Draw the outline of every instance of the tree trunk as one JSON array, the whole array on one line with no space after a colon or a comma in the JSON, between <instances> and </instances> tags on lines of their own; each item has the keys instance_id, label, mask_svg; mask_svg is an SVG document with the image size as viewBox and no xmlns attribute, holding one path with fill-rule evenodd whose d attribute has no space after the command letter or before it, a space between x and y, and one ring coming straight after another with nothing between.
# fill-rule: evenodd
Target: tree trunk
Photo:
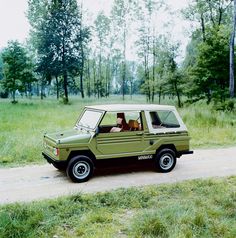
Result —
<instances>
[{"instance_id":1,"label":"tree trunk","mask_svg":"<svg viewBox=\"0 0 236 238\"><path fill-rule=\"evenodd\" d=\"M87 64L87 89L89 99L91 96L91 82L90 67L90 63L88 59Z\"/></svg>"},{"instance_id":2,"label":"tree trunk","mask_svg":"<svg viewBox=\"0 0 236 238\"><path fill-rule=\"evenodd\" d=\"M202 32L203 42L207 41L206 40L205 27L205 23L203 13L201 15L201 28Z\"/></svg>"},{"instance_id":3,"label":"tree trunk","mask_svg":"<svg viewBox=\"0 0 236 238\"><path fill-rule=\"evenodd\" d=\"M80 74L80 85L81 97L84 98L84 94L83 83L83 68Z\"/></svg>"},{"instance_id":4,"label":"tree trunk","mask_svg":"<svg viewBox=\"0 0 236 238\"><path fill-rule=\"evenodd\" d=\"M234 0L234 10L233 25L233 29L231 34L230 43L230 71L229 88L229 93L231 98L235 97L234 96L234 41L235 37L236 21L236 0Z\"/></svg>"},{"instance_id":5,"label":"tree trunk","mask_svg":"<svg viewBox=\"0 0 236 238\"><path fill-rule=\"evenodd\" d=\"M67 72L65 69L63 75L64 82L63 87L64 85L64 102L66 105L69 101L68 96L68 87L67 89L68 83L68 77Z\"/></svg>"},{"instance_id":6,"label":"tree trunk","mask_svg":"<svg viewBox=\"0 0 236 238\"><path fill-rule=\"evenodd\" d=\"M179 108L182 107L182 102L181 104L180 96L177 85L177 81L175 81L174 84L175 89L178 101L178 106Z\"/></svg>"},{"instance_id":7,"label":"tree trunk","mask_svg":"<svg viewBox=\"0 0 236 238\"><path fill-rule=\"evenodd\" d=\"M93 90L95 98L96 96L97 92L96 81L97 83L96 76L96 63L94 59L93 61Z\"/></svg>"},{"instance_id":8,"label":"tree trunk","mask_svg":"<svg viewBox=\"0 0 236 238\"><path fill-rule=\"evenodd\" d=\"M40 95L42 101L44 97L44 80L42 77L41 82L41 83L40 87L41 85Z\"/></svg>"},{"instance_id":9,"label":"tree trunk","mask_svg":"<svg viewBox=\"0 0 236 238\"><path fill-rule=\"evenodd\" d=\"M153 45L152 44L153 49L152 51L153 57L152 55L153 59L153 74L152 81L153 79L152 86L152 103L154 102L155 92L155 70L156 60L155 58L156 54L156 50L155 46L156 48L155 35L155 31L153 28L153 43L152 41Z\"/></svg>"},{"instance_id":10,"label":"tree trunk","mask_svg":"<svg viewBox=\"0 0 236 238\"><path fill-rule=\"evenodd\" d=\"M97 86L98 98L101 96L101 92L102 78L102 64L101 66L102 62L101 64L102 59L101 52L101 45L100 43L100 47L99 62L99 78L97 82Z\"/></svg>"},{"instance_id":11,"label":"tree trunk","mask_svg":"<svg viewBox=\"0 0 236 238\"><path fill-rule=\"evenodd\" d=\"M63 81L64 93L64 97L63 101L65 105L66 104L69 102L68 95L68 87L67 89L68 83L68 79L66 63L65 54L66 53L65 48L65 40L63 37L63 48L62 55L63 71Z\"/></svg>"},{"instance_id":12,"label":"tree trunk","mask_svg":"<svg viewBox=\"0 0 236 238\"><path fill-rule=\"evenodd\" d=\"M125 76L126 72L126 63L124 58L124 60L122 70L122 97L124 101L125 97L125 82L126 74Z\"/></svg>"},{"instance_id":13,"label":"tree trunk","mask_svg":"<svg viewBox=\"0 0 236 238\"><path fill-rule=\"evenodd\" d=\"M160 85L159 90L159 104L161 104L161 99L162 91L162 87Z\"/></svg>"},{"instance_id":14,"label":"tree trunk","mask_svg":"<svg viewBox=\"0 0 236 238\"><path fill-rule=\"evenodd\" d=\"M81 97L84 98L84 94L83 81L84 66L84 52L83 45L81 42L81 56L82 60L81 63L80 78L80 85Z\"/></svg>"},{"instance_id":15,"label":"tree trunk","mask_svg":"<svg viewBox=\"0 0 236 238\"><path fill-rule=\"evenodd\" d=\"M124 25L123 40L123 61L124 59L122 70L122 95L124 101L125 98L125 89L126 73L126 24Z\"/></svg>"},{"instance_id":16,"label":"tree trunk","mask_svg":"<svg viewBox=\"0 0 236 238\"><path fill-rule=\"evenodd\" d=\"M15 92L17 91L13 90L12 95L13 99L13 103L15 103L16 102L15 97Z\"/></svg>"},{"instance_id":17,"label":"tree trunk","mask_svg":"<svg viewBox=\"0 0 236 238\"><path fill-rule=\"evenodd\" d=\"M54 77L56 78L56 85L57 97L57 101L59 98L59 87L58 76Z\"/></svg>"}]
</instances>

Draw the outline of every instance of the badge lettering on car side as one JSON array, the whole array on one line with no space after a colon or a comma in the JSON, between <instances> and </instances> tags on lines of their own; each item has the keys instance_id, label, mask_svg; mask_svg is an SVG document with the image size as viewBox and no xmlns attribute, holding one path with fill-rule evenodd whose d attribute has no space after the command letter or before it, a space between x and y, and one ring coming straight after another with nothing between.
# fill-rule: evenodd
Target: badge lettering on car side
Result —
<instances>
[{"instance_id":1,"label":"badge lettering on car side","mask_svg":"<svg viewBox=\"0 0 236 238\"><path fill-rule=\"evenodd\" d=\"M138 156L138 160L148 160L153 158L153 155L141 155L143 156Z\"/></svg>"}]
</instances>

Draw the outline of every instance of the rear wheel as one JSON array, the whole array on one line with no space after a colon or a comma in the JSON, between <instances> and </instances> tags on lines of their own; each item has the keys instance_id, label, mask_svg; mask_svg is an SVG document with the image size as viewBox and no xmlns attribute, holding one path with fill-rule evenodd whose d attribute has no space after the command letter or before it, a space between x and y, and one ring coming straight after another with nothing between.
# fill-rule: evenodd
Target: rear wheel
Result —
<instances>
[{"instance_id":1,"label":"rear wheel","mask_svg":"<svg viewBox=\"0 0 236 238\"><path fill-rule=\"evenodd\" d=\"M157 170L158 171L166 173L166 172L170 172L175 167L176 163L176 156L175 152L171 149L166 149L168 148L164 149L163 149L157 153L155 161L155 166Z\"/></svg>"},{"instance_id":2,"label":"rear wheel","mask_svg":"<svg viewBox=\"0 0 236 238\"><path fill-rule=\"evenodd\" d=\"M72 158L68 164L66 172L67 172L67 176L74 182L84 182L89 180L93 173L94 167L92 160L89 157L85 156L77 156L73 158Z\"/></svg>"}]
</instances>

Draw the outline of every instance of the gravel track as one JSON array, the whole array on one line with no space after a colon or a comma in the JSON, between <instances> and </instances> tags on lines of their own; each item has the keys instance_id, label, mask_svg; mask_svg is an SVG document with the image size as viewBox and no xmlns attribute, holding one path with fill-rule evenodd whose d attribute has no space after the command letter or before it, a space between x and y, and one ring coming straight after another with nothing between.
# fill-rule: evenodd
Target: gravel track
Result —
<instances>
[{"instance_id":1,"label":"gravel track","mask_svg":"<svg viewBox=\"0 0 236 238\"><path fill-rule=\"evenodd\" d=\"M108 191L119 188L126 188L136 186L141 186L166 183L173 183L181 181L199 178L219 177L236 175L236 147L231 148L195 150L193 155L186 155L178 159L176 167L172 172L165 174L155 172L151 169L116 169L97 172L94 177L87 182L78 184L71 182L64 173L57 170L51 165L47 164L43 165L28 166L16 168L4 168L0 169L0 204L3 204L17 202L27 202L37 200L54 198L59 196L68 195L80 192L83 193L93 193L97 192Z\"/></svg>"}]
</instances>

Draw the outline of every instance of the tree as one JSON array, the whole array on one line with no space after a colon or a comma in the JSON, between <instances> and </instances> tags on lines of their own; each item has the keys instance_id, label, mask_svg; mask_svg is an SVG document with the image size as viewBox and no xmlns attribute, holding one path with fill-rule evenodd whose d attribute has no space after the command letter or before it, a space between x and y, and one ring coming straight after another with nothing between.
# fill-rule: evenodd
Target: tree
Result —
<instances>
[{"instance_id":1,"label":"tree","mask_svg":"<svg viewBox=\"0 0 236 238\"><path fill-rule=\"evenodd\" d=\"M209 0L205 1L201 0L192 0L188 8L183 11L184 14L187 19L198 23L197 27L193 28L192 38L187 50L187 56L184 63L184 69L188 79L186 83L187 92L188 96L196 100L207 98L208 104L212 99L224 101L227 95L226 88L228 88L229 83L229 66L232 70L234 66L233 60L234 42L234 28L231 34L231 40L229 31L232 15L232 0ZM229 41L231 41L231 53L228 48ZM231 55L231 67L229 63L229 55ZM231 84L233 84L232 76L233 74L231 71Z\"/></svg>"},{"instance_id":2,"label":"tree","mask_svg":"<svg viewBox=\"0 0 236 238\"><path fill-rule=\"evenodd\" d=\"M98 98L103 95L102 90L103 92L103 78L105 78L105 90L104 90L106 95L108 94L107 90L108 84L108 79L109 62L109 51L113 50L110 47L108 50L109 44L109 38L108 38L110 31L110 20L106 15L105 17L104 12L100 12L97 17L95 21L95 27L96 33L98 40L98 47L99 51L98 56L98 76L96 84L97 86L97 92ZM107 62L105 66L106 66L106 70L103 70L102 63L103 61Z\"/></svg>"},{"instance_id":3,"label":"tree","mask_svg":"<svg viewBox=\"0 0 236 238\"><path fill-rule=\"evenodd\" d=\"M2 54L0 51L0 80L4 79L3 78L3 63L2 58Z\"/></svg>"},{"instance_id":4,"label":"tree","mask_svg":"<svg viewBox=\"0 0 236 238\"><path fill-rule=\"evenodd\" d=\"M2 52L0 52L0 98L6 98L8 97L8 93L7 90L3 89L3 87L2 83L4 75L3 74L3 67L2 54L1 56Z\"/></svg>"},{"instance_id":5,"label":"tree","mask_svg":"<svg viewBox=\"0 0 236 238\"><path fill-rule=\"evenodd\" d=\"M199 29L201 33L202 37L202 40L205 41L207 36L206 37L207 32L206 32L208 28L215 28L219 29L219 26L228 22L230 18L230 8L232 0L191 0L187 8L182 11L183 14L186 19L196 23L198 24L197 29ZM196 30L195 28L194 31Z\"/></svg>"},{"instance_id":6,"label":"tree","mask_svg":"<svg viewBox=\"0 0 236 238\"><path fill-rule=\"evenodd\" d=\"M80 75L80 89L82 97L84 97L83 84L84 60L84 50L85 44L88 40L90 35L89 28L82 26L82 14L79 9L76 0L54 0L50 2L47 1L43 9L42 4L38 4L35 0L31 0L29 3L29 12L28 14L31 25L34 29L33 36L34 34L34 39L37 38L36 43L36 47L38 51L39 59L39 65L44 72L44 75L58 76L61 75L63 79L64 98L64 102L68 103L68 79L70 75L74 76L78 74ZM37 15L39 15L40 19L35 19ZM37 24L31 20L35 20L39 23ZM33 12L31 13L31 8Z\"/></svg>"},{"instance_id":7,"label":"tree","mask_svg":"<svg viewBox=\"0 0 236 238\"><path fill-rule=\"evenodd\" d=\"M221 26L220 30L212 30L209 34L205 41L198 45L198 53L196 58L196 62L189 71L189 75L192 82L190 89L190 95L195 96L196 99L207 98L208 103L214 98L218 100L224 101L226 96L226 89L228 85L229 73L229 62L228 58L229 54L228 42L229 36L229 30L225 27Z\"/></svg>"},{"instance_id":8,"label":"tree","mask_svg":"<svg viewBox=\"0 0 236 238\"><path fill-rule=\"evenodd\" d=\"M125 87L127 78L126 77L126 70L127 64L126 66L127 54L127 43L128 35L131 23L133 20L134 10L137 3L136 0L114 0L114 3L112 9L112 21L115 26L117 31L116 34L117 39L122 43L122 48L121 46L122 52L122 69L121 73L122 83L121 89L122 87L122 95L124 101L125 93Z\"/></svg>"},{"instance_id":9,"label":"tree","mask_svg":"<svg viewBox=\"0 0 236 238\"><path fill-rule=\"evenodd\" d=\"M17 90L21 92L25 92L28 90L30 95L31 93L31 89L30 85L33 80L34 82L34 78L32 70L32 64L29 57L28 57L25 49L21 46L19 42L15 41L10 41L8 45L4 50L2 54L3 64L4 62L3 68L4 76L3 85L5 89L9 91L12 95L13 103L16 103L16 99L15 95Z\"/></svg>"},{"instance_id":10,"label":"tree","mask_svg":"<svg viewBox=\"0 0 236 238\"><path fill-rule=\"evenodd\" d=\"M136 42L137 49L138 51L138 55L141 60L144 67L143 84L142 88L147 97L147 101L154 102L154 97L156 92L157 80L156 68L158 55L157 51L158 45L158 39L161 37L157 33L157 25L156 18L160 10L164 5L163 1L145 0L139 3L138 13L137 16L139 24L138 31L138 39Z\"/></svg>"},{"instance_id":11,"label":"tree","mask_svg":"<svg viewBox=\"0 0 236 238\"><path fill-rule=\"evenodd\" d=\"M236 22L236 0L234 0L234 7L233 22L233 26L230 39L230 69L229 86L229 93L231 98L235 97L234 96L234 56L234 46L235 38Z\"/></svg>"}]
</instances>

